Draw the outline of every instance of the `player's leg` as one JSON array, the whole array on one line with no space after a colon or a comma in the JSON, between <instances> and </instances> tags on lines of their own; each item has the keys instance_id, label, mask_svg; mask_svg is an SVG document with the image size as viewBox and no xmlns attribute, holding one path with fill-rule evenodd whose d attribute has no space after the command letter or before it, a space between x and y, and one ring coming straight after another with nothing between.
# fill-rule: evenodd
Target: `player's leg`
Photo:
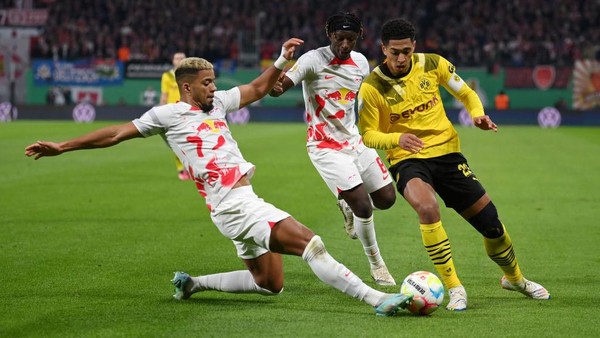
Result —
<instances>
[{"instance_id":1,"label":"player's leg","mask_svg":"<svg viewBox=\"0 0 600 338\"><path fill-rule=\"evenodd\" d=\"M341 212L344 218L344 228L348 236L352 239L358 239L354 226L354 214L352 208L342 197L339 192L351 189L362 183L358 172L354 167L354 159L350 156L336 151L326 150L312 151L309 152L309 157L313 165L337 200L337 205ZM348 182L343 181L339 184L340 178L349 178L352 180Z\"/></svg>"},{"instance_id":2,"label":"player's leg","mask_svg":"<svg viewBox=\"0 0 600 338\"><path fill-rule=\"evenodd\" d=\"M522 274L513 248L512 241L504 226L499 219L497 209L487 194L485 194L467 209L460 213L476 230L482 234L485 248L488 255L501 269L504 273L501 282L502 287L509 290L521 292L531 298L538 299L549 299L550 295L544 287L537 283L525 279Z\"/></svg>"},{"instance_id":3,"label":"player's leg","mask_svg":"<svg viewBox=\"0 0 600 338\"><path fill-rule=\"evenodd\" d=\"M243 186L231 190L226 197L211 213L212 220L222 234L232 240L236 248L237 254L245 263L248 270L235 271L192 277L182 272L177 272L172 282L176 287L176 293L174 297L178 299L185 299L195 292L210 290L235 293L257 293L265 295L272 295L277 294L283 289L283 276L282 259L280 255L269 251L269 243L271 232L270 226L290 216L286 213L265 202L253 193L252 186Z\"/></svg>"},{"instance_id":4,"label":"player's leg","mask_svg":"<svg viewBox=\"0 0 600 338\"><path fill-rule=\"evenodd\" d=\"M179 300L188 298L193 294L197 292L211 290L232 293L255 293L267 296L276 295L280 293L283 289L283 267L281 255L269 252L267 252L256 258L252 259L243 259L248 269L193 277L183 272L176 272L172 282L176 288L175 298Z\"/></svg>"},{"instance_id":5,"label":"player's leg","mask_svg":"<svg viewBox=\"0 0 600 338\"><path fill-rule=\"evenodd\" d=\"M378 154L374 149L363 147L365 148L359 150L358 166L362 180L372 202L374 208L380 210L385 210L391 208L394 204L396 200L396 193L391 175L386 166L381 159Z\"/></svg>"},{"instance_id":6,"label":"player's leg","mask_svg":"<svg viewBox=\"0 0 600 338\"><path fill-rule=\"evenodd\" d=\"M341 192L341 194L347 201L351 201L353 196L348 193L354 194L359 193L358 197L363 203L368 200L372 207L379 209L389 209L395 202L396 198L396 194L391 176L375 150L364 147L358 150L358 157L356 165L363 183L356 188L348 191ZM369 208L372 217L364 217L359 211L355 212L355 228L360 239L366 254L371 264L371 274L374 280L380 285L395 285L396 283L394 279L389 272L381 256L376 238L374 221L373 208ZM359 210L357 207L352 210Z\"/></svg>"},{"instance_id":7,"label":"player's leg","mask_svg":"<svg viewBox=\"0 0 600 338\"><path fill-rule=\"evenodd\" d=\"M292 217L289 217L279 222L272 228L270 245L272 251L284 254L299 255L305 260L314 273L320 280L354 298L361 300L374 307L377 314L387 316L392 315L400 308L406 308L413 295L388 294L372 289L346 267L337 261L328 253L322 240L309 229Z\"/></svg>"},{"instance_id":8,"label":"player's leg","mask_svg":"<svg viewBox=\"0 0 600 338\"><path fill-rule=\"evenodd\" d=\"M309 154L313 164L331 191L345 201L352 211L352 227L360 240L370 265L371 274L378 285L396 285L384 262L375 235L375 227L373 217L373 209L369 195L362 182L362 171L368 167L366 159L361 162L359 154L351 155L333 151L321 151ZM383 176L382 171L378 169L379 176ZM348 223L345 228L348 232Z\"/></svg>"},{"instance_id":9,"label":"player's leg","mask_svg":"<svg viewBox=\"0 0 600 338\"><path fill-rule=\"evenodd\" d=\"M467 297L466 292L457 275L452 256L452 252L449 239L441 221L439 204L436 197L436 192L432 186L433 179L430 173L429 165L424 160L408 160L393 166L390 170L393 175L400 178L397 184L397 189L418 214L423 245L447 289L450 296L450 300L446 308L450 310L458 311L465 310L467 306Z\"/></svg>"}]
</instances>

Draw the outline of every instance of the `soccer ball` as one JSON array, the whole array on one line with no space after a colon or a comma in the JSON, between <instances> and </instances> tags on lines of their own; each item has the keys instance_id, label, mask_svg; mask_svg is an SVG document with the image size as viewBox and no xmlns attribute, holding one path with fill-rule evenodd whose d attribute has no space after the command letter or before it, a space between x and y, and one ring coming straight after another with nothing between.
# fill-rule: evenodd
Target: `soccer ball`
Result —
<instances>
[{"instance_id":1,"label":"soccer ball","mask_svg":"<svg viewBox=\"0 0 600 338\"><path fill-rule=\"evenodd\" d=\"M418 315L428 315L435 311L442 304L444 297L444 286L438 277L433 273L426 271L418 271L413 273L412 273L405 278L401 286L401 293L413 293L414 297L413 300L407 308L411 313Z\"/></svg>"}]
</instances>

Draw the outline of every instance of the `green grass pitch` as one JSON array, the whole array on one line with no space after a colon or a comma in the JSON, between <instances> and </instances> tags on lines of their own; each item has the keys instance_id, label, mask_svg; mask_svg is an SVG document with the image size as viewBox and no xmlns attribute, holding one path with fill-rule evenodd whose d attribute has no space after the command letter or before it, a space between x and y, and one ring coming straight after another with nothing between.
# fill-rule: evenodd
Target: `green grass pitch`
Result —
<instances>
[{"instance_id":1,"label":"green grass pitch","mask_svg":"<svg viewBox=\"0 0 600 338\"><path fill-rule=\"evenodd\" d=\"M514 337L599 337L600 327L595 323L600 303L600 260L597 249L600 238L600 129L579 127L544 128L501 125L498 133L459 128L465 155L499 209L500 217L509 230L525 276L546 286L554 297L549 301L535 301L499 288L500 271L485 254L480 235L454 213L444 208L442 218L452 243L456 267L469 295L469 309L461 314L440 309L428 317L416 317L404 312L392 318L376 318L371 308L321 283L299 257L284 258L286 281L284 292L276 297L209 292L197 294L184 303L172 300L172 271L183 270L195 275L243 269L231 243L217 231L194 184L177 180L172 155L159 137L132 140L108 149L86 150L37 161L24 157L24 147L37 140L61 141L95 129L108 123L78 124L70 122L20 121L0 125L0 337L268 337L403 337L449 336ZM258 166L252 185L259 196L294 215L321 236L331 254L375 288L395 293L400 287L376 287L369 279L368 264L359 242L347 238L334 199L310 163L305 148L305 125L280 123L231 126L246 159ZM389 268L398 282L415 270L435 271L422 246L416 216L400 196L392 209L374 213L379 243Z\"/></svg>"}]
</instances>

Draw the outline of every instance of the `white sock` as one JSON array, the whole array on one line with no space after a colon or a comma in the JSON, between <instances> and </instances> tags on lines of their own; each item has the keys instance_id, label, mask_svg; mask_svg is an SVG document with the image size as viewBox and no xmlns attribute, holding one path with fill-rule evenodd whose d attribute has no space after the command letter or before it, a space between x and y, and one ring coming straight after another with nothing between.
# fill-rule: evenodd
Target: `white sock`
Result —
<instances>
[{"instance_id":1,"label":"white sock","mask_svg":"<svg viewBox=\"0 0 600 338\"><path fill-rule=\"evenodd\" d=\"M304 250L302 257L308 264L317 277L325 283L337 289L354 298L356 298L373 306L377 306L385 299L387 295L368 286L350 270L335 260L326 250L320 237L315 235L311 240Z\"/></svg>"},{"instance_id":2,"label":"white sock","mask_svg":"<svg viewBox=\"0 0 600 338\"><path fill-rule=\"evenodd\" d=\"M248 270L239 270L230 272L207 275L195 277L191 277L194 284L191 290L193 292L208 290L212 290L233 293L256 293L264 295L275 295L277 294L261 287L256 284L252 275Z\"/></svg>"},{"instance_id":3,"label":"white sock","mask_svg":"<svg viewBox=\"0 0 600 338\"><path fill-rule=\"evenodd\" d=\"M385 264L380 254L379 248L377 243L375 231L374 227L373 214L368 218L362 218L354 215L354 225L357 235L363 246L364 251L371 265L371 268L375 268Z\"/></svg>"}]
</instances>

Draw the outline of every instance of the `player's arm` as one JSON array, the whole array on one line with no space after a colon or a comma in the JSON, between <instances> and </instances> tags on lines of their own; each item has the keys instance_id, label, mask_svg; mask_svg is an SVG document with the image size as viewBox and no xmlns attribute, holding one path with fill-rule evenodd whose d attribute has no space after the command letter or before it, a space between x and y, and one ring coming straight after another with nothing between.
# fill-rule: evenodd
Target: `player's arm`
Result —
<instances>
[{"instance_id":1,"label":"player's arm","mask_svg":"<svg viewBox=\"0 0 600 338\"><path fill-rule=\"evenodd\" d=\"M251 82L247 84L239 86L240 94L240 108L245 106L262 98L271 90L277 81L281 72L285 66L292 58L296 47L303 44L303 40L296 38L291 38L284 43L280 57L268 68L264 72Z\"/></svg>"},{"instance_id":2,"label":"player's arm","mask_svg":"<svg viewBox=\"0 0 600 338\"><path fill-rule=\"evenodd\" d=\"M273 97L278 97L284 93L289 89L295 85L293 81L288 77L287 77L285 72L282 72L279 77L278 80L268 94Z\"/></svg>"},{"instance_id":3,"label":"player's arm","mask_svg":"<svg viewBox=\"0 0 600 338\"><path fill-rule=\"evenodd\" d=\"M475 91L469 87L467 83L455 72L454 66L441 57L440 67L439 65L438 70L440 73L440 82L445 89L462 103L471 116L474 123L478 128L485 130L492 130L497 131L497 125L491 120L489 116L485 115L482 103L479 97Z\"/></svg>"},{"instance_id":4,"label":"player's arm","mask_svg":"<svg viewBox=\"0 0 600 338\"><path fill-rule=\"evenodd\" d=\"M400 133L388 133L381 130L381 126L380 95L374 87L368 84L363 82L360 88L358 98L358 127L362 136L364 144L372 148L386 150L392 149L398 145Z\"/></svg>"},{"instance_id":5,"label":"player's arm","mask_svg":"<svg viewBox=\"0 0 600 338\"><path fill-rule=\"evenodd\" d=\"M56 156L65 152L83 149L103 148L112 146L129 139L143 136L135 126L133 122L129 122L124 124L105 127L92 132L88 134L59 143L44 141L39 141L26 147L25 151L25 155L29 157L34 156L36 160L42 157L52 156Z\"/></svg>"},{"instance_id":6,"label":"player's arm","mask_svg":"<svg viewBox=\"0 0 600 338\"><path fill-rule=\"evenodd\" d=\"M413 153L419 152L424 146L423 141L413 134L394 132L389 133L382 130L387 129L386 122L381 120L382 110L389 110L389 108L379 92L370 84L362 83L359 93L359 115L358 126L362 136L364 144L372 148L386 150L392 149L398 146Z\"/></svg>"}]
</instances>

